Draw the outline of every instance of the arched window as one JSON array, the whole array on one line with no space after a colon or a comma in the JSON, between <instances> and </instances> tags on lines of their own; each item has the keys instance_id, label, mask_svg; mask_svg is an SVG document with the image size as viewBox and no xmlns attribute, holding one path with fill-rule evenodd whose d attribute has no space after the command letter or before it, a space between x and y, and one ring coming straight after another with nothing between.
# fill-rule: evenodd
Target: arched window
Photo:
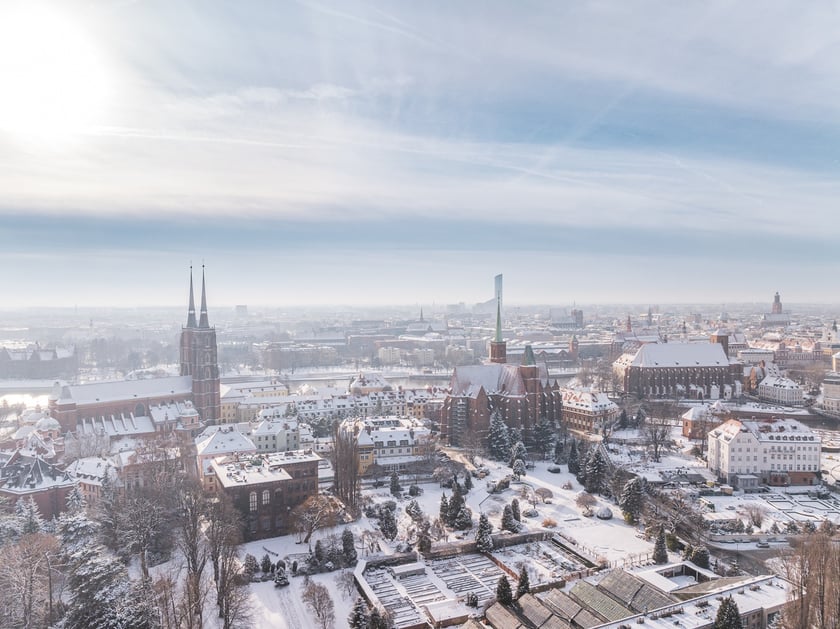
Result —
<instances>
[{"instance_id":1,"label":"arched window","mask_svg":"<svg viewBox=\"0 0 840 629\"><path fill-rule=\"evenodd\" d=\"M262 504L265 505L269 504L270 500L270 491L268 490L263 490L262 495Z\"/></svg>"},{"instance_id":2,"label":"arched window","mask_svg":"<svg viewBox=\"0 0 840 629\"><path fill-rule=\"evenodd\" d=\"M249 503L250 511L252 511L253 512L257 510L257 493L255 492L250 492L249 501L250 505Z\"/></svg>"}]
</instances>

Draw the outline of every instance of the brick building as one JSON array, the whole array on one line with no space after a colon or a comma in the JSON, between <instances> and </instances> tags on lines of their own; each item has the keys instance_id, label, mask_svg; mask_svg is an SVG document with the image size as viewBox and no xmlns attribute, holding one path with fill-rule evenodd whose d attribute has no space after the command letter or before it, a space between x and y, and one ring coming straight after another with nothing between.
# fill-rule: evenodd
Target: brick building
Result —
<instances>
[{"instance_id":1,"label":"brick building","mask_svg":"<svg viewBox=\"0 0 840 629\"><path fill-rule=\"evenodd\" d=\"M245 541L288 534L293 531L291 511L310 497L318 493L318 469L321 458L310 449L286 452L248 456L235 455L216 458L212 461L213 472L218 482L218 490L226 493L243 516Z\"/></svg>"}]
</instances>

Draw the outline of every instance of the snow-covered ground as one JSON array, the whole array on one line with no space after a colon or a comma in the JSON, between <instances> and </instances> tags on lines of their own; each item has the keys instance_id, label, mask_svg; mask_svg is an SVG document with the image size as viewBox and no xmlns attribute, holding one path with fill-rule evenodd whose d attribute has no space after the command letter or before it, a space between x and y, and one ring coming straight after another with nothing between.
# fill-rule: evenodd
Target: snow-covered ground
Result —
<instances>
[{"instance_id":1,"label":"snow-covered ground","mask_svg":"<svg viewBox=\"0 0 840 629\"><path fill-rule=\"evenodd\" d=\"M536 504L537 517L522 517L525 530L536 531L549 530L562 534L576 550L594 562L600 559L616 564L624 562L633 563L652 551L652 543L643 539L636 527L625 524L618 508L599 496L595 510L605 505L613 511L614 518L606 521L584 516L574 502L582 488L564 466L559 474L548 472L549 462L540 462L519 482L514 481L509 489L499 494L489 494L486 481L499 479L510 473L510 467L487 461L491 476L482 480L473 479L474 487L466 496L467 505L472 511L476 525L480 513L487 514L497 534L500 530L502 508L515 497L519 498L521 510L526 511L532 507L522 496L523 489L547 488L554 494L548 503ZM275 588L273 582L250 584L255 626L302 629L315 626L314 618L301 600L303 577L293 577L289 587ZM515 570L523 563L527 565L535 583L550 580L558 565L548 555L552 548L533 543L499 551L498 556L508 566ZM399 534L394 543L387 543L375 531L375 524L365 517L349 525L356 538L360 558L371 556L363 537L376 544L374 554L395 552L396 544L405 539L413 521L404 513L411 497L397 499ZM240 554L250 553L259 560L267 551L273 560L301 558L308 553L309 546L296 543L296 536L286 536L244 544ZM311 577L329 588L335 603L336 627L344 626L356 595L347 597L336 584L338 571ZM424 493L416 498L424 513L431 519L438 517L441 495L451 496L452 490L442 488L436 483L425 483L420 485ZM394 499L387 487L363 491L375 503ZM444 541L473 540L474 530L463 532L450 532ZM310 542L314 546L317 539L340 534L343 526L328 530L317 531ZM567 556L568 572L580 568ZM553 519L557 525L546 530L542 523ZM571 484L572 489L561 489L566 482ZM408 488L409 480L403 479L404 490ZM557 562L564 561L558 554Z\"/></svg>"}]
</instances>

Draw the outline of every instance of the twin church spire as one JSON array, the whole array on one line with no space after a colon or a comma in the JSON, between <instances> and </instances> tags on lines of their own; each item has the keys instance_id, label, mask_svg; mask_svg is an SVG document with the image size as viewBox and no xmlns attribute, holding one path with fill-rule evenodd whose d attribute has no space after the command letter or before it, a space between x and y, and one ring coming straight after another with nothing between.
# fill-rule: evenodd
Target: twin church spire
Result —
<instances>
[{"instance_id":1,"label":"twin church spire","mask_svg":"<svg viewBox=\"0 0 840 629\"><path fill-rule=\"evenodd\" d=\"M206 329L210 328L206 302L205 268L203 264L202 265L201 307L198 322L196 322L196 316L194 295L193 282L193 269L190 265L190 277L189 300L187 328L195 328Z\"/></svg>"}]
</instances>

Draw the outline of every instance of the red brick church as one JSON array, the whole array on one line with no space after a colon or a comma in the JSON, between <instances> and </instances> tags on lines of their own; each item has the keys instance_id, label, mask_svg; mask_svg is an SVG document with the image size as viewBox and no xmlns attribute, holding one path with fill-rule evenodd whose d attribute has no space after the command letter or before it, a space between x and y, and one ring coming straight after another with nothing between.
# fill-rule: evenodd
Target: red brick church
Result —
<instances>
[{"instance_id":1,"label":"red brick church","mask_svg":"<svg viewBox=\"0 0 840 629\"><path fill-rule=\"evenodd\" d=\"M529 431L544 417L553 423L562 419L562 395L560 387L556 382L550 384L546 367L537 365L532 348L527 346L521 364L507 364L506 346L501 333L501 312L497 305L496 335L490 346L490 360L488 364L456 367L450 382L450 391L443 405L440 428L442 440L454 446L483 445L488 433L491 414L498 409L507 425L522 431Z\"/></svg>"},{"instance_id":2,"label":"red brick church","mask_svg":"<svg viewBox=\"0 0 840 629\"><path fill-rule=\"evenodd\" d=\"M197 321L194 298L192 268L190 272L189 305L187 323L182 329L180 343L180 376L150 379L103 382L75 385L57 383L49 399L49 412L60 424L63 433L74 432L79 428L87 425L100 427L111 436L153 437L173 430L192 434L202 424L220 419L220 385L215 328L210 326L207 309L204 269L202 267L201 307Z\"/></svg>"}]
</instances>

